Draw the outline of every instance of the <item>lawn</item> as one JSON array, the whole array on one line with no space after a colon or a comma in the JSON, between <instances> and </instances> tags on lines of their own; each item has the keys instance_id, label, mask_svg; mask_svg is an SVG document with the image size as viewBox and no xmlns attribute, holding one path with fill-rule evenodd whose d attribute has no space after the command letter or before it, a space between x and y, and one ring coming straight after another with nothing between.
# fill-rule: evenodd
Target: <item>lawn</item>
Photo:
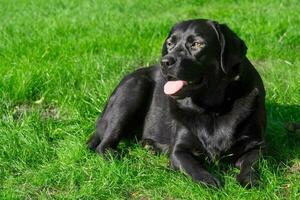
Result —
<instances>
[{"instance_id":1,"label":"lawn","mask_svg":"<svg viewBox=\"0 0 300 200\"><path fill-rule=\"evenodd\" d=\"M300 199L300 139L288 133L284 128L284 124L289 121L300 121L300 0L267 0L221 1L189 0L185 1L173 0L148 1L128 0L46 0L0 0L0 199L199 199ZM122 154L121 158L112 155L106 160L86 149L85 142L95 127L95 122L109 95L122 77L137 68L158 62L163 41L172 25L179 21L192 18L210 18L229 25L248 45L248 56L263 78L267 92L266 102L268 115L268 125L265 136L268 146L266 155L259 162L262 181L261 187L248 190L241 187L235 180L237 169L217 163L211 169L222 178L226 186L218 191L193 183L190 178L168 167L168 159L166 155L155 156L137 143L123 143L121 148Z\"/></svg>"}]
</instances>

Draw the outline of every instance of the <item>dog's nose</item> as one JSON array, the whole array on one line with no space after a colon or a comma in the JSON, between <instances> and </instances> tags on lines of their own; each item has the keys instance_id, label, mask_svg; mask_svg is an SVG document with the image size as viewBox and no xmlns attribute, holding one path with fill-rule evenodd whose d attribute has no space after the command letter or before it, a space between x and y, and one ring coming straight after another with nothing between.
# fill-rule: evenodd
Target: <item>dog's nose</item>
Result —
<instances>
[{"instance_id":1,"label":"dog's nose","mask_svg":"<svg viewBox=\"0 0 300 200\"><path fill-rule=\"evenodd\" d=\"M173 65L176 61L174 57L172 56L166 56L162 58L161 62L161 66L167 68Z\"/></svg>"}]
</instances>

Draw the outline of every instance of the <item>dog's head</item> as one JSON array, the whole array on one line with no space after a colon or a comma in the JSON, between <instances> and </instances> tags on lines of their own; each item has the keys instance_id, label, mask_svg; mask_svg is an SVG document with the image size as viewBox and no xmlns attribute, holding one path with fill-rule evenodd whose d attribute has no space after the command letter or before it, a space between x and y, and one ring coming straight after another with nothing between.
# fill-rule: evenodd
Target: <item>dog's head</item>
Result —
<instances>
[{"instance_id":1,"label":"dog's head","mask_svg":"<svg viewBox=\"0 0 300 200\"><path fill-rule=\"evenodd\" d=\"M220 24L214 21L201 19L193 20L185 21L175 25L171 30L163 45L162 51L161 68L162 74L168 80L164 87L165 94L182 98L188 96L192 96L203 89L208 90L212 90L221 84L225 84L236 77L238 77L239 70L239 66L245 57L247 49L245 43L233 32L224 24Z\"/></svg>"}]
</instances>

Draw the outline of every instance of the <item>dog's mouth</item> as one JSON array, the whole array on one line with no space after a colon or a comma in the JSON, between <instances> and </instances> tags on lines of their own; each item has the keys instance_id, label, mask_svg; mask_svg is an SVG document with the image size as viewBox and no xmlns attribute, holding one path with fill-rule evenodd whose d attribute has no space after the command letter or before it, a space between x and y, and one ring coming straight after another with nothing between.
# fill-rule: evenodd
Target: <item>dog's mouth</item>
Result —
<instances>
[{"instance_id":1,"label":"dog's mouth","mask_svg":"<svg viewBox=\"0 0 300 200\"><path fill-rule=\"evenodd\" d=\"M180 96L181 93L185 93L187 91L198 89L202 85L204 78L202 77L196 81L190 81L180 80L170 77L168 77L168 81L165 83L164 88L164 92L165 94L173 97Z\"/></svg>"}]
</instances>

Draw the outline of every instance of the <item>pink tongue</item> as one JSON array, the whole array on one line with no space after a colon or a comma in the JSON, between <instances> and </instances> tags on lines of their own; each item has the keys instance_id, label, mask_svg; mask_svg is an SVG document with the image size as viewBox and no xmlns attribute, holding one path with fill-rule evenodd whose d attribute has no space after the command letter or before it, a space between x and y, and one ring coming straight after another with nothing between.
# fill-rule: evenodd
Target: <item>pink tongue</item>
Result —
<instances>
[{"instance_id":1,"label":"pink tongue","mask_svg":"<svg viewBox=\"0 0 300 200\"><path fill-rule=\"evenodd\" d=\"M164 93L168 95L170 95L174 94L180 90L184 85L187 85L187 82L182 80L179 80L175 81L168 81L164 86Z\"/></svg>"}]
</instances>

